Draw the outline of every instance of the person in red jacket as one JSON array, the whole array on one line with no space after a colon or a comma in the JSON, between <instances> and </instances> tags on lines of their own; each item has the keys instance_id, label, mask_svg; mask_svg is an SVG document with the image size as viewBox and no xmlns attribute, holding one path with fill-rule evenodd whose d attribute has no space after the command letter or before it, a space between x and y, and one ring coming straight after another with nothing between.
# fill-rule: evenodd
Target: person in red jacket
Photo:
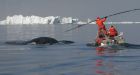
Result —
<instances>
[{"instance_id":1,"label":"person in red jacket","mask_svg":"<svg viewBox=\"0 0 140 75\"><path fill-rule=\"evenodd\" d=\"M104 39L105 41L105 36L103 35L98 35L95 41L95 46L100 46L103 41Z\"/></svg>"},{"instance_id":2,"label":"person in red jacket","mask_svg":"<svg viewBox=\"0 0 140 75\"><path fill-rule=\"evenodd\" d=\"M97 16L96 23L98 26L98 33L99 35L102 29L104 31L102 32L106 35L107 35L107 31L105 26L104 23L105 22L107 17L103 18L98 17Z\"/></svg>"},{"instance_id":3,"label":"person in red jacket","mask_svg":"<svg viewBox=\"0 0 140 75\"><path fill-rule=\"evenodd\" d=\"M116 29L113 25L111 25L108 31L108 33L109 37L113 38L118 35L118 31Z\"/></svg>"}]
</instances>

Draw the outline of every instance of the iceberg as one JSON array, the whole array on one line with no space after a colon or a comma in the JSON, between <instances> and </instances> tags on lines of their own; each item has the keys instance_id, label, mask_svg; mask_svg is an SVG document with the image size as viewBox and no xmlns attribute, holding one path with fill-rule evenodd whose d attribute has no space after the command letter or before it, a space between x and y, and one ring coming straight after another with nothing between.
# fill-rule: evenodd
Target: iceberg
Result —
<instances>
[{"instance_id":1,"label":"iceberg","mask_svg":"<svg viewBox=\"0 0 140 75\"><path fill-rule=\"evenodd\" d=\"M93 19L87 19L87 21L85 22L79 20L78 18L68 17L53 16L42 17L33 15L31 16L16 15L12 15L14 16L7 16L5 20L0 21L0 25L28 25L32 24L30 25L39 24L96 24ZM105 22L105 24L139 24L140 22L125 21L121 21L123 22ZM94 22L91 22L92 21Z\"/></svg>"},{"instance_id":2,"label":"iceberg","mask_svg":"<svg viewBox=\"0 0 140 75\"><path fill-rule=\"evenodd\" d=\"M70 17L66 17L54 16L42 17L31 15L33 16L25 16L25 17L22 15L16 15L12 16L7 16L6 20L0 21L0 24L6 24L10 25L17 24L21 25L24 24L76 24L79 20L80 19Z\"/></svg>"}]
</instances>

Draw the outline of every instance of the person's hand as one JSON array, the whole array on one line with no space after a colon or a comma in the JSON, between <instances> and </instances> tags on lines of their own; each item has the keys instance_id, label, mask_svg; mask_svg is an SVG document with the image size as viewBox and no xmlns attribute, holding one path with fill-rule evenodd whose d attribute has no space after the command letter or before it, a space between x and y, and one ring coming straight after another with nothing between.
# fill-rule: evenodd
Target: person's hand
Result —
<instances>
[{"instance_id":1,"label":"person's hand","mask_svg":"<svg viewBox=\"0 0 140 75\"><path fill-rule=\"evenodd\" d=\"M107 18L107 16L103 17L106 18Z\"/></svg>"}]
</instances>

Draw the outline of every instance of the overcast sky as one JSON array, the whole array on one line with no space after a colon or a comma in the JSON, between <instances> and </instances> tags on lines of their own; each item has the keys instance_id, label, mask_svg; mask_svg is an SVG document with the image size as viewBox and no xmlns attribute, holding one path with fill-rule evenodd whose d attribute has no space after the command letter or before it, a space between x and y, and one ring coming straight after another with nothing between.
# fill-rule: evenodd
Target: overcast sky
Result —
<instances>
[{"instance_id":1,"label":"overcast sky","mask_svg":"<svg viewBox=\"0 0 140 75\"><path fill-rule=\"evenodd\" d=\"M34 15L43 17L48 16L67 16L76 17L81 19L92 18L96 18L98 16L105 16L114 13L127 10L138 8L140 8L140 0L0 0L0 20L6 19L4 18L7 16L12 16L16 14L21 14L25 16L29 16ZM130 13L129 18L125 18L123 19L131 20L137 19L133 17L136 17L140 19L138 15L139 15L140 11L137 11L137 14L136 12ZM117 20L122 16L120 16L115 16L118 18L113 18L111 19ZM127 15L121 15L125 17L129 16ZM131 16L132 18L133 19L130 19Z\"/></svg>"}]
</instances>

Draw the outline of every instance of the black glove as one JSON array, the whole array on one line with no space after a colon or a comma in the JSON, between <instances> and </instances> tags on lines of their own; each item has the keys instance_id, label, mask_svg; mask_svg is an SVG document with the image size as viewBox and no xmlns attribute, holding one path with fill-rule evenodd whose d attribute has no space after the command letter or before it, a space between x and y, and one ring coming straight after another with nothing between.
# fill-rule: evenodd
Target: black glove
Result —
<instances>
[{"instance_id":1,"label":"black glove","mask_svg":"<svg viewBox=\"0 0 140 75\"><path fill-rule=\"evenodd\" d=\"M106 18L107 18L107 16L103 17Z\"/></svg>"}]
</instances>

